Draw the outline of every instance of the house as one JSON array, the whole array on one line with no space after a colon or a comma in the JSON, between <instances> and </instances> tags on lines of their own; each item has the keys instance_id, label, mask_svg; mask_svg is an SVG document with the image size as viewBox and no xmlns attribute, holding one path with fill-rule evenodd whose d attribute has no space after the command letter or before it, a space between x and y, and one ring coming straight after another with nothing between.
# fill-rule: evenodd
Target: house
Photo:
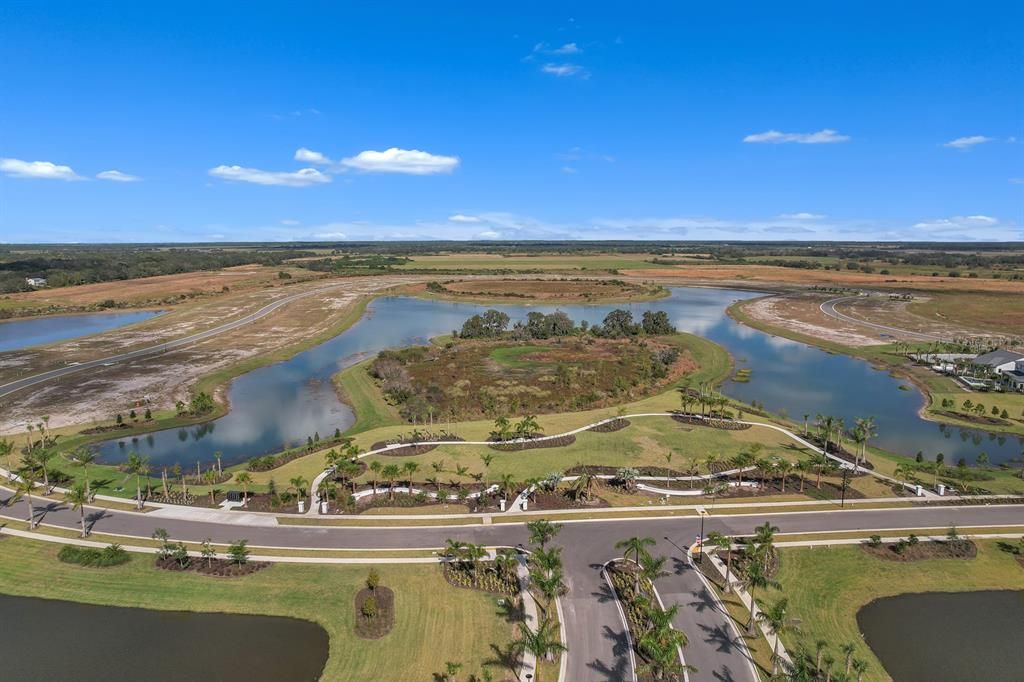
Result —
<instances>
[{"instance_id":1,"label":"house","mask_svg":"<svg viewBox=\"0 0 1024 682\"><path fill-rule=\"evenodd\" d=\"M1009 372L1013 372L1018 370L1017 362L1024 360L1024 354L1022 354L1002 349L1000 349L977 356L971 363L978 371L988 374L1003 374Z\"/></svg>"},{"instance_id":2,"label":"house","mask_svg":"<svg viewBox=\"0 0 1024 682\"><path fill-rule=\"evenodd\" d=\"M35 288L44 287L47 285L47 280L44 278L35 278L31 277L25 279L26 283L30 286Z\"/></svg>"},{"instance_id":3,"label":"house","mask_svg":"<svg viewBox=\"0 0 1024 682\"><path fill-rule=\"evenodd\" d=\"M1002 379L1007 390L1024 393L1024 359L1015 361L1014 370L1002 372Z\"/></svg>"}]
</instances>

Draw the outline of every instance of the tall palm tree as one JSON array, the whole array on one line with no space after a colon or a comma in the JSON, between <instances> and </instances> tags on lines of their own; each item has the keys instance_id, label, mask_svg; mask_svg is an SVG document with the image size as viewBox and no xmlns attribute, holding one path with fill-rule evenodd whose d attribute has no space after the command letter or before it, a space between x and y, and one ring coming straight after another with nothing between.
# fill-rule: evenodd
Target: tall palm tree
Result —
<instances>
[{"instance_id":1,"label":"tall palm tree","mask_svg":"<svg viewBox=\"0 0 1024 682\"><path fill-rule=\"evenodd\" d=\"M0 457L4 458L6 466L8 478L11 479L14 475L11 459L11 455L14 449L14 442L6 439L0 439Z\"/></svg>"},{"instance_id":2,"label":"tall palm tree","mask_svg":"<svg viewBox=\"0 0 1024 682\"><path fill-rule=\"evenodd\" d=\"M861 681L869 666L868 662L862 659L854 659L852 663L852 667L856 675L857 682L861 682Z\"/></svg>"},{"instance_id":3,"label":"tall palm tree","mask_svg":"<svg viewBox=\"0 0 1024 682\"><path fill-rule=\"evenodd\" d=\"M810 456L809 460L816 473L816 488L820 489L822 476L825 470L829 468L831 464L831 460L823 453L814 453Z\"/></svg>"},{"instance_id":4,"label":"tall palm tree","mask_svg":"<svg viewBox=\"0 0 1024 682\"><path fill-rule=\"evenodd\" d=\"M220 451L216 451L212 454L215 459L218 476L223 476L222 461L223 453Z\"/></svg>"},{"instance_id":5,"label":"tall palm tree","mask_svg":"<svg viewBox=\"0 0 1024 682\"><path fill-rule=\"evenodd\" d=\"M54 451L44 447L40 447L32 450L24 455L25 463L35 468L37 467L41 470L43 477L43 494L48 495L51 490L48 475L48 463L56 454Z\"/></svg>"},{"instance_id":6,"label":"tall palm tree","mask_svg":"<svg viewBox=\"0 0 1024 682\"><path fill-rule=\"evenodd\" d=\"M69 463L76 467L83 468L83 473L86 493L91 501L91 484L89 474L89 466L96 462L98 457L98 453L85 447L79 447L68 453L65 456Z\"/></svg>"},{"instance_id":7,"label":"tall palm tree","mask_svg":"<svg viewBox=\"0 0 1024 682\"><path fill-rule=\"evenodd\" d=\"M531 576L531 582L536 588L544 599L544 606L542 607L546 617L550 612L552 603L561 594L565 591L565 585L561 570L555 570L545 575L537 574Z\"/></svg>"},{"instance_id":8,"label":"tall palm tree","mask_svg":"<svg viewBox=\"0 0 1024 682\"><path fill-rule=\"evenodd\" d=\"M395 480L401 475L401 468L396 464L389 464L382 467L381 474L384 479L388 481L389 489L389 499L393 501L394 497Z\"/></svg>"},{"instance_id":9,"label":"tall palm tree","mask_svg":"<svg viewBox=\"0 0 1024 682\"><path fill-rule=\"evenodd\" d=\"M484 467L484 486L486 489L489 479L488 475L490 466L494 458L494 453L484 453L479 456Z\"/></svg>"},{"instance_id":10,"label":"tall palm tree","mask_svg":"<svg viewBox=\"0 0 1024 682\"><path fill-rule=\"evenodd\" d=\"M804 459L797 462L794 468L798 471L800 478L800 486L799 491L802 495L804 491L806 480L806 475L814 468L813 463L809 460Z\"/></svg>"},{"instance_id":11,"label":"tall palm tree","mask_svg":"<svg viewBox=\"0 0 1024 682\"><path fill-rule=\"evenodd\" d=\"M243 489L243 506L247 506L248 500L248 494L249 486L252 482L252 477L250 473L246 471L242 471L235 475L235 480Z\"/></svg>"},{"instance_id":12,"label":"tall palm tree","mask_svg":"<svg viewBox=\"0 0 1024 682\"><path fill-rule=\"evenodd\" d=\"M755 548L755 554L760 557L763 569L767 571L768 564L774 549L774 543L775 535L780 529L776 526L771 525L770 522L766 522L759 526L755 527L755 534L754 538Z\"/></svg>"},{"instance_id":13,"label":"tall palm tree","mask_svg":"<svg viewBox=\"0 0 1024 682\"><path fill-rule=\"evenodd\" d=\"M738 481L741 487L744 479L744 470L752 465L756 460L755 455L747 451L742 451L733 457L730 462L732 466L738 470Z\"/></svg>"},{"instance_id":14,"label":"tall palm tree","mask_svg":"<svg viewBox=\"0 0 1024 682\"><path fill-rule=\"evenodd\" d=\"M520 624L520 637L512 643L516 651L528 651L537 657L549 662L554 660L555 654L567 651L567 647L562 644L552 621L546 619L541 622L536 630L532 630L527 624Z\"/></svg>"},{"instance_id":15,"label":"tall palm tree","mask_svg":"<svg viewBox=\"0 0 1024 682\"><path fill-rule=\"evenodd\" d=\"M413 478L420 468L418 463L411 461L405 461L402 466L402 470L407 480L409 491L412 494Z\"/></svg>"},{"instance_id":16,"label":"tall palm tree","mask_svg":"<svg viewBox=\"0 0 1024 682\"><path fill-rule=\"evenodd\" d=\"M34 506L32 494L37 484L33 479L30 471L24 470L20 474L14 485L15 495L15 499L22 497L26 497L28 508L27 522L30 530L32 530L38 525L35 519Z\"/></svg>"},{"instance_id":17,"label":"tall palm tree","mask_svg":"<svg viewBox=\"0 0 1024 682\"><path fill-rule=\"evenodd\" d=\"M514 492L515 480L511 474L503 474L500 478L498 483L500 491L506 498Z\"/></svg>"},{"instance_id":18,"label":"tall palm tree","mask_svg":"<svg viewBox=\"0 0 1024 682\"><path fill-rule=\"evenodd\" d=\"M791 472L794 468L794 464L790 461L784 458L775 459L775 470L780 477L781 481L781 493L784 494L786 487L786 481Z\"/></svg>"},{"instance_id":19,"label":"tall palm tree","mask_svg":"<svg viewBox=\"0 0 1024 682\"><path fill-rule=\"evenodd\" d=\"M772 675L777 675L779 671L779 652L781 636L793 630L795 626L788 617L788 599L784 597L769 605L761 607L757 614L757 620L768 629L769 633L775 636L772 659L773 663Z\"/></svg>"},{"instance_id":20,"label":"tall palm tree","mask_svg":"<svg viewBox=\"0 0 1024 682\"><path fill-rule=\"evenodd\" d=\"M724 593L729 594L732 588L731 571L731 566L733 538L716 531L713 531L708 534L708 543L712 546L718 549L726 551L726 569L725 584L723 589Z\"/></svg>"},{"instance_id":21,"label":"tall palm tree","mask_svg":"<svg viewBox=\"0 0 1024 682\"><path fill-rule=\"evenodd\" d=\"M211 505L216 505L216 483L219 477L216 470L212 467L203 473L203 479L210 487L209 491L211 499Z\"/></svg>"},{"instance_id":22,"label":"tall palm tree","mask_svg":"<svg viewBox=\"0 0 1024 682\"><path fill-rule=\"evenodd\" d=\"M551 540L559 533L562 528L561 524L555 524L545 519L528 522L526 525L530 536L530 543L540 546L541 550L545 549L547 543Z\"/></svg>"},{"instance_id":23,"label":"tall palm tree","mask_svg":"<svg viewBox=\"0 0 1024 682\"><path fill-rule=\"evenodd\" d=\"M124 467L127 473L135 476L136 484L136 496L137 506L140 511L143 507L143 501L141 489L141 477L143 473L148 467L148 462L147 458L140 456L137 452L133 451L128 454L128 458Z\"/></svg>"},{"instance_id":24,"label":"tall palm tree","mask_svg":"<svg viewBox=\"0 0 1024 682\"><path fill-rule=\"evenodd\" d=\"M83 484L80 482L76 484L65 493L65 500L72 504L73 510L80 510L81 537L85 538L89 533L86 525L85 510L85 506L89 500L89 494L86 490Z\"/></svg>"},{"instance_id":25,"label":"tall palm tree","mask_svg":"<svg viewBox=\"0 0 1024 682\"><path fill-rule=\"evenodd\" d=\"M851 671L851 670L854 653L856 652L856 645L850 641L840 646L840 651L845 657L845 673L848 677Z\"/></svg>"},{"instance_id":26,"label":"tall palm tree","mask_svg":"<svg viewBox=\"0 0 1024 682\"><path fill-rule=\"evenodd\" d=\"M309 483L303 476L298 476L290 479L289 482L291 486L296 492L297 499L302 500L307 496L308 492Z\"/></svg>"},{"instance_id":27,"label":"tall palm tree","mask_svg":"<svg viewBox=\"0 0 1024 682\"><path fill-rule=\"evenodd\" d=\"M639 566L641 555L649 554L647 548L656 544L655 538L634 536L615 543L615 549L623 549L627 556L631 551L634 555L634 562Z\"/></svg>"},{"instance_id":28,"label":"tall palm tree","mask_svg":"<svg viewBox=\"0 0 1024 682\"><path fill-rule=\"evenodd\" d=\"M754 561L747 564L742 584L750 596L752 604L756 604L755 595L756 590L772 587L780 588L779 583L768 576L763 566L760 562ZM750 617L746 626L748 634L753 633L755 621L755 611L757 610L752 608Z\"/></svg>"},{"instance_id":29,"label":"tall palm tree","mask_svg":"<svg viewBox=\"0 0 1024 682\"><path fill-rule=\"evenodd\" d=\"M548 549L539 549L532 552L530 556L530 563L533 568L540 572L548 574L561 570L562 566L561 551L561 547L552 547Z\"/></svg>"},{"instance_id":30,"label":"tall palm tree","mask_svg":"<svg viewBox=\"0 0 1024 682\"><path fill-rule=\"evenodd\" d=\"M374 497L377 493L377 488L378 478L383 466L380 461L376 460L370 463L369 468L373 475L371 478L372 490Z\"/></svg>"}]
</instances>

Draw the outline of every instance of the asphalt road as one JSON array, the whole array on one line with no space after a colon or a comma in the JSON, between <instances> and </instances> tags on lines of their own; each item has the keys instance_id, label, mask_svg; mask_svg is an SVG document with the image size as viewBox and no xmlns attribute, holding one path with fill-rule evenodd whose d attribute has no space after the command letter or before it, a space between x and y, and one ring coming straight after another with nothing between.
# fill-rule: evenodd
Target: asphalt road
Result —
<instances>
[{"instance_id":1,"label":"asphalt road","mask_svg":"<svg viewBox=\"0 0 1024 682\"><path fill-rule=\"evenodd\" d=\"M567 679L571 682L609 682L632 679L623 624L600 573L602 563L621 554L613 547L617 541L635 535L654 537L658 543L653 551L670 557L672 572L656 584L666 603L683 605L676 625L691 638L684 652L687 662L700 670L691 676L691 681L726 680L747 681L752 679L748 664L737 647L725 617L714 608L699 579L687 565L681 549L692 543L701 529L697 518L607 520L567 523L553 543L562 546L569 594L562 601L569 648ZM296 548L438 549L450 538L482 544L511 546L527 542L527 532L522 524L457 527L360 527L248 526L154 517L143 514L91 508L88 517L94 531L148 537L157 526L166 528L172 538L197 542L209 537L218 543L247 538L251 545ZM717 531L732 535L751 535L755 526L770 521L784 532L805 532L959 526L1010 525L1024 524L1024 506L961 506L738 515L706 518L705 532ZM36 512L46 523L78 529L78 513L63 505L36 497ZM24 499L3 510L5 516L24 519L28 512ZM0 497L8 498L11 494L3 490Z\"/></svg>"},{"instance_id":2,"label":"asphalt road","mask_svg":"<svg viewBox=\"0 0 1024 682\"><path fill-rule=\"evenodd\" d=\"M148 347L55 369L8 383L0 386L0 397L14 393L28 387L60 377L108 365L149 356L190 345L238 328L269 315L281 307L297 300L348 284L350 282L343 282L291 295L271 303L248 315L201 332Z\"/></svg>"},{"instance_id":3,"label":"asphalt road","mask_svg":"<svg viewBox=\"0 0 1024 682\"><path fill-rule=\"evenodd\" d=\"M901 329L869 322L847 315L836 310L835 306L840 303L860 299L859 295L832 299L821 304L820 309L824 314L838 320L879 330L891 334L897 334L918 340L929 341L945 341L943 337Z\"/></svg>"}]
</instances>

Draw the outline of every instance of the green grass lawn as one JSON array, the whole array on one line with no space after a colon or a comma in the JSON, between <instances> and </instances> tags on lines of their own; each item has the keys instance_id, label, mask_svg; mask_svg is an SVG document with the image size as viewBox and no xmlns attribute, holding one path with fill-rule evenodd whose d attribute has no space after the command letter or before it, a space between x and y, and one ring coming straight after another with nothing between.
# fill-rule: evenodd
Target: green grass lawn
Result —
<instances>
[{"instance_id":1,"label":"green grass lawn","mask_svg":"<svg viewBox=\"0 0 1024 682\"><path fill-rule=\"evenodd\" d=\"M55 559L60 546L7 536L0 539L0 593L60 599L97 604L160 609L290 616L312 620L323 626L330 636L330 653L323 680L377 680L386 669L388 679L420 682L443 670L446 660L464 663L463 676L478 672L494 657L491 644L505 648L513 636L513 627L492 595L449 587L435 565L378 565L382 583L396 592L396 621L393 631L379 640L357 639L353 630L355 594L363 585L369 566L277 565L243 578L228 579L167 572L153 568L151 557L135 555L127 565L105 569L85 568L62 563ZM501 680L507 669L492 666L495 678Z\"/></svg>"},{"instance_id":2,"label":"green grass lawn","mask_svg":"<svg viewBox=\"0 0 1024 682\"><path fill-rule=\"evenodd\" d=\"M839 546L827 548L780 549L781 566L778 578L788 599L791 616L801 620L800 632L782 638L789 648L803 641L813 650L815 640L824 638L829 644L831 654L840 662L843 658L838 649L844 643L855 643L857 650L855 656L871 662L865 680L889 680L878 660L863 640L856 621L856 614L861 607L877 598L913 592L954 592L999 589L1024 589L1024 570L1011 555L999 550L995 541L978 541L978 556L971 560L942 559L910 562L893 562L872 557L856 546ZM765 595L768 602L774 601L779 593Z\"/></svg>"},{"instance_id":3,"label":"green grass lawn","mask_svg":"<svg viewBox=\"0 0 1024 682\"><path fill-rule=\"evenodd\" d=\"M522 346L507 346L496 348L490 352L489 357L500 365L507 367L516 369L521 368L528 368L542 366L550 363L527 360L523 360L522 356L532 353L545 351L547 347L534 345L524 345Z\"/></svg>"}]
</instances>

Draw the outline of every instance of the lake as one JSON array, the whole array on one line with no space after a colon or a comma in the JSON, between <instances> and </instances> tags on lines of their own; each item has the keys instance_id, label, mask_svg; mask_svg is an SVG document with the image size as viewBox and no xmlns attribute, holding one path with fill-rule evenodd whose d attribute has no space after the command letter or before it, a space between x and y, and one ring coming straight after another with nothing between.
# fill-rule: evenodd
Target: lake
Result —
<instances>
[{"instance_id":1,"label":"lake","mask_svg":"<svg viewBox=\"0 0 1024 682\"><path fill-rule=\"evenodd\" d=\"M162 311L135 311L126 312L66 315L0 322L0 352L4 352L83 337L107 331L146 320L158 315Z\"/></svg>"},{"instance_id":2,"label":"lake","mask_svg":"<svg viewBox=\"0 0 1024 682\"><path fill-rule=\"evenodd\" d=\"M324 629L310 621L279 617L169 611L100 606L63 601L0 595L0 618L5 624L0 650L5 680L75 680L79 682L179 682L183 680L307 681L318 680L328 656L328 635Z\"/></svg>"},{"instance_id":3,"label":"lake","mask_svg":"<svg viewBox=\"0 0 1024 682\"><path fill-rule=\"evenodd\" d=\"M1008 591L983 591L981 592L908 594L879 599L863 607L857 614L858 624L867 642L895 682L935 682L973 680L1024 680L1024 649L1021 645L1024 634L1024 592Z\"/></svg>"},{"instance_id":4,"label":"lake","mask_svg":"<svg viewBox=\"0 0 1024 682\"><path fill-rule=\"evenodd\" d=\"M229 388L230 412L222 418L195 427L166 430L131 439L108 441L99 446L102 462L122 461L132 449L150 457L155 466L181 464L184 468L212 460L214 451L222 451L224 466L301 443L316 432L325 437L354 423L351 410L338 399L330 380L334 373L386 348L426 342L429 338L458 329L467 317L491 307L500 308L517 321L531 311L565 310L573 319L599 323L614 308L628 308L637 319L646 310L665 310L680 330L698 334L722 345L733 355L737 366L753 369L750 383L726 382L721 389L728 395L747 402L757 400L774 412L785 411L794 421L820 413L843 417L850 428L855 417L875 416L879 435L871 444L911 457L920 451L929 459L942 452L948 465L963 457L971 464L981 451L995 464L1021 455L1024 438L942 425L922 419L918 413L926 398L914 386L901 390L906 383L863 361L760 332L735 322L724 312L731 303L763 294L724 289L674 288L669 298L625 305L528 306L524 305L487 306L403 297L378 298L370 304L363 318L345 332L284 362L255 370L236 379Z\"/></svg>"}]
</instances>

